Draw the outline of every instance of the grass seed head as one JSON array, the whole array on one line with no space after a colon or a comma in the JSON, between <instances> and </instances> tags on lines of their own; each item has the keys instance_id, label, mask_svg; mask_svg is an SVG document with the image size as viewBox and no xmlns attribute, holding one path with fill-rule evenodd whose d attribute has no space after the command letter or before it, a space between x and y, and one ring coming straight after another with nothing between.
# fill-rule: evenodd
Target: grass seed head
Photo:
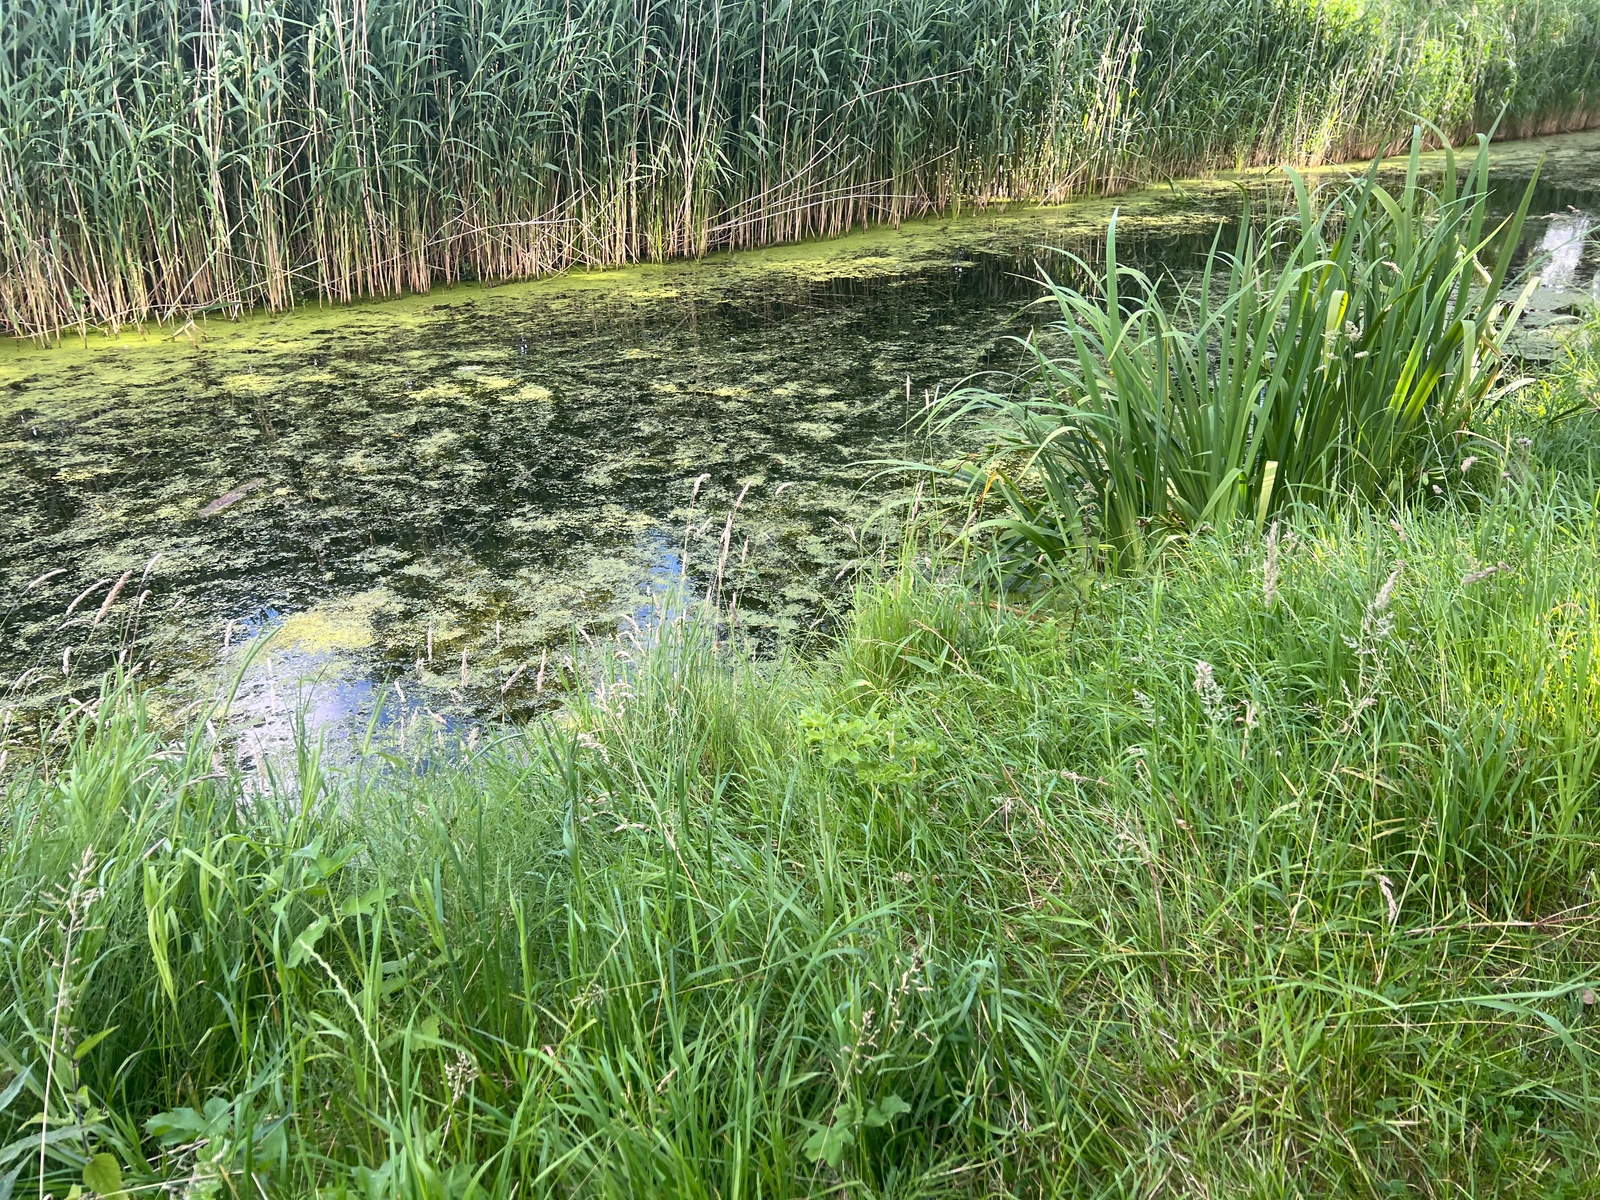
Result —
<instances>
[{"instance_id":1,"label":"grass seed head","mask_svg":"<svg viewBox=\"0 0 1600 1200\"><path fill-rule=\"evenodd\" d=\"M1203 709L1207 716L1213 720L1219 720L1226 714L1227 706L1225 694L1215 678L1212 664L1203 660L1196 660L1195 667L1194 689L1199 697Z\"/></svg>"}]
</instances>

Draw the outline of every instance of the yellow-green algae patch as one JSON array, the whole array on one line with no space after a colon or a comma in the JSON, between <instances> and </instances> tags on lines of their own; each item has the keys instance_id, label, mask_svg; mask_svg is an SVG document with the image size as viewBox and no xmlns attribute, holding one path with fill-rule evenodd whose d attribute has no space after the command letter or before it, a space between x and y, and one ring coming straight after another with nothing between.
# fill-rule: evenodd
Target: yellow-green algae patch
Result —
<instances>
[{"instance_id":1,"label":"yellow-green algae patch","mask_svg":"<svg viewBox=\"0 0 1600 1200\"><path fill-rule=\"evenodd\" d=\"M0 556L8 600L21 599L0 651L6 676L55 662L82 631L59 631L63 609L88 587L92 610L115 579L165 555L142 583L128 585L90 640L70 645L86 666L111 661L129 636L157 678L201 680L222 652L277 627L269 652L285 671L336 662L347 680L393 678L434 704L526 711L537 663L628 619L646 619L657 597L680 580L700 595L716 575L726 517L744 490L722 572L725 601L737 593L742 621L768 637L805 631L857 563L884 552L863 530L882 493L865 462L918 453L910 432L925 394L982 371L1011 372L1020 360L1007 338L1030 327L1036 262L1069 277L1073 267L1050 246L1093 256L1113 208L1121 211L1124 262L1181 271L1240 203L1235 179L1217 179L1123 197L909 223L837 239L501 286L442 288L427 296L197 323L194 338L153 330L48 347L0 346L0 489L8 498ZM1600 138L1557 146L1569 176L1577 158L1600 161ZM206 518L198 514L252 478L265 482ZM64 572L27 593L23 584L58 567Z\"/></svg>"},{"instance_id":2,"label":"yellow-green algae patch","mask_svg":"<svg viewBox=\"0 0 1600 1200\"><path fill-rule=\"evenodd\" d=\"M277 651L321 655L327 655L367 649L377 640L373 621L381 614L393 611L396 607L394 594L386 588L380 587L328 601L287 617L271 635L271 647Z\"/></svg>"}]
</instances>

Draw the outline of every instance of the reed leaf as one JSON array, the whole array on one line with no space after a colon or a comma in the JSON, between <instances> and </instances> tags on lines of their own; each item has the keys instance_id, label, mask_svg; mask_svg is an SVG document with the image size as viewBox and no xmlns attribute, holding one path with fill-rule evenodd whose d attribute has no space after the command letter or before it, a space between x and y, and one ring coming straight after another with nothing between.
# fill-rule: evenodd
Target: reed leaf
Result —
<instances>
[{"instance_id":1,"label":"reed leaf","mask_svg":"<svg viewBox=\"0 0 1600 1200\"><path fill-rule=\"evenodd\" d=\"M930 418L943 431L959 429L978 443L977 455L944 468L981 507L970 534L991 534L1014 571L1067 570L1088 560L1139 563L1170 534L1253 516L1259 525L1284 506L1352 496L1369 501L1440 493L1462 459L1475 425L1517 385L1505 377L1506 345L1532 281L1508 296L1507 279L1537 178L1529 182L1514 213L1493 225L1488 220L1488 138L1484 136L1461 177L1449 152L1436 191L1422 186L1420 161L1425 131L1416 129L1402 182L1385 186L1381 161L1333 192L1315 196L1293 171L1294 212L1265 219L1245 207L1230 251L1215 241L1198 282L1169 301L1167 285L1118 262L1115 218L1107 231L1103 271L1077 263L1097 283L1088 293L1050 283L1059 320L1041 337L1029 337L1033 366L1023 386L1008 394L972 387L951 392Z\"/></svg>"}]
</instances>

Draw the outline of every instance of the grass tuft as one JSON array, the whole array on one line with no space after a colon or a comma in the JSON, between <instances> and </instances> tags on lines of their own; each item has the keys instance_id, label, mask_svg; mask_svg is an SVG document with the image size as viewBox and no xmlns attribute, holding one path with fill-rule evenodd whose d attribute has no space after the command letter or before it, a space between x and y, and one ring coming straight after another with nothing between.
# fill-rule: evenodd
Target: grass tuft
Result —
<instances>
[{"instance_id":1,"label":"grass tuft","mask_svg":"<svg viewBox=\"0 0 1600 1200\"><path fill-rule=\"evenodd\" d=\"M1061 315L1043 336L1029 335L1032 367L1010 394L975 386L954 391L929 413L930 427L964 434L977 453L927 471L960 484L978 517L963 533L989 542L1010 577L1067 576L1098 564L1141 566L1173 535L1253 518L1257 531L1287 506L1346 498L1397 503L1442 495L1492 456L1477 434L1526 380L1516 378L1506 346L1538 277L1506 286L1537 177L1529 182L1510 217L1489 220L1489 144L1486 136L1461 179L1450 151L1436 193L1420 183L1422 128L1416 128L1403 183L1392 189L1379 185L1380 161L1356 180L1315 196L1293 172L1295 208L1290 216L1264 220L1245 208L1231 253L1215 241L1199 276L1170 306L1163 294L1172 284L1118 264L1114 217L1106 234L1105 265L1088 294L1051 283L1049 298Z\"/></svg>"}]
</instances>

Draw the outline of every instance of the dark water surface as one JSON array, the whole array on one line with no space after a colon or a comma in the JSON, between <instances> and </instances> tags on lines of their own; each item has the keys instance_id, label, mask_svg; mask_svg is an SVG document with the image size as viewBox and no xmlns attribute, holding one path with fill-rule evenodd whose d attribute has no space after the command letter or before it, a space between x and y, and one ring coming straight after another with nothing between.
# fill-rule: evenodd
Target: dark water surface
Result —
<instances>
[{"instance_id":1,"label":"dark water surface","mask_svg":"<svg viewBox=\"0 0 1600 1200\"><path fill-rule=\"evenodd\" d=\"M465 287L402 300L157 331L48 348L0 345L0 693L18 714L52 703L123 654L158 680L169 705L216 695L255 650L235 712L271 742L297 705L317 724L364 723L376 700L428 723L526 712L537 705L540 661L549 687L572 643L643 618L680 575L701 592L716 573L732 510L722 590L749 629L771 642L817 625L861 556L877 557L882 541L861 531L890 484L870 481L870 460L901 455L926 395L980 371L1011 372L1021 360L1009 337L1029 330L1038 268L1071 275L1055 247L1094 257L1113 204L1121 209L1121 258L1133 265L1183 274L1238 205L1236 185L1221 180L1066 206L919 223L829 242L487 289ZM1600 135L1575 135L1498 149L1497 177L1509 191L1549 152L1528 247L1550 255L1526 347L1540 353L1540 326L1563 321L1597 288L1593 225L1600 217Z\"/></svg>"}]
</instances>

